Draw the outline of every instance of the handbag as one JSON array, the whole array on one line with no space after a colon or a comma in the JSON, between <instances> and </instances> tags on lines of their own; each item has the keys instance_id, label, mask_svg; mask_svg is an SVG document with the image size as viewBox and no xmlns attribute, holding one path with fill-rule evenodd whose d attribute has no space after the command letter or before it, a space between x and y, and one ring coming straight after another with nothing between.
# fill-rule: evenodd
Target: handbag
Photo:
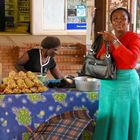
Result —
<instances>
[{"instance_id":1,"label":"handbag","mask_svg":"<svg viewBox=\"0 0 140 140\"><path fill-rule=\"evenodd\" d=\"M82 76L88 76L99 79L116 79L116 67L115 62L110 52L110 46L109 42L105 42L105 47L106 51L105 58L104 60L99 60L101 59L96 58L96 55L99 51L103 42L102 35L100 35L95 39L94 43L93 43L91 48L85 58L84 63L84 64L79 75Z\"/></svg>"}]
</instances>

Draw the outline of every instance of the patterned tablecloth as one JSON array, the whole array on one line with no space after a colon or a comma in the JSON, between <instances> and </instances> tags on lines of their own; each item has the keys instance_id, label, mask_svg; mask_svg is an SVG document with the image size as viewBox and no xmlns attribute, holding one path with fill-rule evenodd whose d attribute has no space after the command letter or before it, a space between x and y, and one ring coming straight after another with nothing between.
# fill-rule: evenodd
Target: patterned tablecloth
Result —
<instances>
[{"instance_id":1,"label":"patterned tablecloth","mask_svg":"<svg viewBox=\"0 0 140 140\"><path fill-rule=\"evenodd\" d=\"M25 126L28 126L33 130L39 126L42 123L46 121L50 118L66 111L70 111L78 109L87 109L92 117L94 116L98 108L98 94L95 92L81 92L74 89L49 89L48 91L41 93L29 94L7 95L0 95L0 140L27 140L29 136L29 132Z\"/></svg>"}]
</instances>

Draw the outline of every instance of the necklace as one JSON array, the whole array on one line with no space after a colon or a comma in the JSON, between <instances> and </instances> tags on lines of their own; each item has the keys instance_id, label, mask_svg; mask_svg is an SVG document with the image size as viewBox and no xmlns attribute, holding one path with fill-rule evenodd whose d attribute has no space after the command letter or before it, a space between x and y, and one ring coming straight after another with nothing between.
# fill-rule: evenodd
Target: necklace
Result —
<instances>
[{"instance_id":1,"label":"necklace","mask_svg":"<svg viewBox=\"0 0 140 140\"><path fill-rule=\"evenodd\" d=\"M45 57L47 58L43 57L42 52L43 51L39 50L40 58L40 62L41 70L40 71L43 76L43 67L48 64L50 60L50 56Z\"/></svg>"},{"instance_id":2,"label":"necklace","mask_svg":"<svg viewBox=\"0 0 140 140\"><path fill-rule=\"evenodd\" d=\"M50 56L44 57L43 51L41 49L40 53L41 61L42 65L43 65L48 61L49 57Z\"/></svg>"}]
</instances>

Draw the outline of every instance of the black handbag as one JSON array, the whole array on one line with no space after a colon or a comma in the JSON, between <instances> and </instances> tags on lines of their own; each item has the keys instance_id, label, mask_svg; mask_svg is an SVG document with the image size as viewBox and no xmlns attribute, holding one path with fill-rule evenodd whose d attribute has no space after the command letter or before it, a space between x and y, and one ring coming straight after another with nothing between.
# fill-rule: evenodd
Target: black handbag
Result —
<instances>
[{"instance_id":1,"label":"black handbag","mask_svg":"<svg viewBox=\"0 0 140 140\"><path fill-rule=\"evenodd\" d=\"M110 48L109 50L110 45L109 42L105 42L106 53L105 58L104 60L97 59L96 56L96 55L99 51L103 42L102 35L99 35L95 40L90 50L86 56L85 59L84 64L80 73L79 72L79 76L88 76L99 79L116 79L116 68L115 61L114 61L110 52Z\"/></svg>"}]
</instances>

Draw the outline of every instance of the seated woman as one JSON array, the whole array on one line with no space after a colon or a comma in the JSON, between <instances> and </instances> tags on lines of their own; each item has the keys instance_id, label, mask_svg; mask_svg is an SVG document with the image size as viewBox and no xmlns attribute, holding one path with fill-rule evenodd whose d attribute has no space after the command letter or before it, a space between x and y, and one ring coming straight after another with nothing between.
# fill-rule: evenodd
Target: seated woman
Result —
<instances>
[{"instance_id":1,"label":"seated woman","mask_svg":"<svg viewBox=\"0 0 140 140\"><path fill-rule=\"evenodd\" d=\"M20 57L16 64L16 69L19 71L25 71L23 72L30 71L40 73L44 75L45 73L46 75L49 69L51 73L55 79L59 79L63 78L63 76L60 72L58 68L54 59L54 58L58 53L58 49L60 48L61 44L60 40L56 37L52 36L48 36L42 40L41 44L42 48L41 49L37 48L34 48L30 50L23 54L24 55Z\"/></svg>"}]
</instances>

